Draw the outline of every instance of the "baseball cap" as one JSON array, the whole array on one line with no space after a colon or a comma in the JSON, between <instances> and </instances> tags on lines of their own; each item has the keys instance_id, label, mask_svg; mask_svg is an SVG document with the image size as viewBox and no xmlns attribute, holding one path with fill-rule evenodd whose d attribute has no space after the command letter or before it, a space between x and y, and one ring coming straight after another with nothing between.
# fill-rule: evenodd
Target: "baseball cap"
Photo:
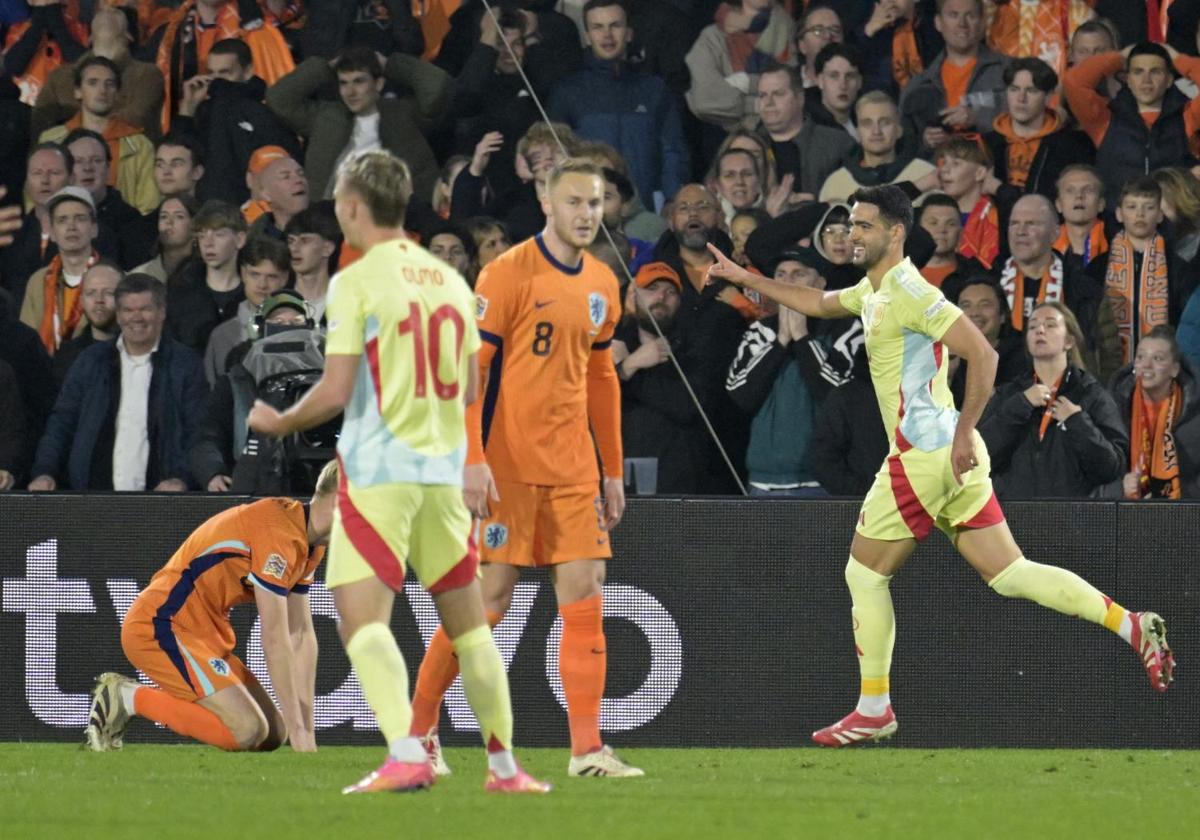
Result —
<instances>
[{"instance_id":1,"label":"baseball cap","mask_svg":"<svg viewBox=\"0 0 1200 840\"><path fill-rule=\"evenodd\" d=\"M809 268L821 271L825 262L814 247L794 246L778 253L768 266L770 270L766 276L772 276L781 264L788 261L796 261Z\"/></svg>"},{"instance_id":2,"label":"baseball cap","mask_svg":"<svg viewBox=\"0 0 1200 840\"><path fill-rule=\"evenodd\" d=\"M259 174L272 163L277 160L291 158L291 154L281 147L275 145L261 146L252 153L248 164L247 171L252 174Z\"/></svg>"},{"instance_id":3,"label":"baseball cap","mask_svg":"<svg viewBox=\"0 0 1200 840\"><path fill-rule=\"evenodd\" d=\"M682 282L677 272L667 263L659 261L645 264L638 271L635 277L635 281L638 287L645 288L659 280L669 280L681 293L682 289Z\"/></svg>"},{"instance_id":4,"label":"baseball cap","mask_svg":"<svg viewBox=\"0 0 1200 840\"><path fill-rule=\"evenodd\" d=\"M276 310L283 308L290 308L308 317L308 305L302 295L292 289L281 289L265 299L260 308L259 315L264 319L268 317Z\"/></svg>"},{"instance_id":5,"label":"baseball cap","mask_svg":"<svg viewBox=\"0 0 1200 840\"><path fill-rule=\"evenodd\" d=\"M90 192L85 188L71 184L62 188L52 195L47 204L47 209L51 214L58 203L67 200L75 200L86 204L91 210L94 216L96 212L95 202Z\"/></svg>"}]
</instances>

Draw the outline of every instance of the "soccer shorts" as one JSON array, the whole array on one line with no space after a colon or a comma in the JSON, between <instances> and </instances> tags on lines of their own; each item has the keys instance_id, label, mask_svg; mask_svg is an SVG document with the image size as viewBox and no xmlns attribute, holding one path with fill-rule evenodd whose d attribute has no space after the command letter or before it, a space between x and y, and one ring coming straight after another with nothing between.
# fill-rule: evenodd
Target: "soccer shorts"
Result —
<instances>
[{"instance_id":1,"label":"soccer shorts","mask_svg":"<svg viewBox=\"0 0 1200 840\"><path fill-rule=\"evenodd\" d=\"M230 686L251 683L256 678L218 636L186 631L167 621L154 621L155 606L135 600L122 624L121 643L128 661L170 695L192 703Z\"/></svg>"},{"instance_id":2,"label":"soccer shorts","mask_svg":"<svg viewBox=\"0 0 1200 840\"><path fill-rule=\"evenodd\" d=\"M472 535L471 517L463 501L461 487L449 485L425 485L409 483L390 483L361 488L348 484L343 474L330 538L325 583L330 589L375 576L397 592L403 587L406 560L426 588L434 594L468 585L477 576L478 558Z\"/></svg>"},{"instance_id":3,"label":"soccer shorts","mask_svg":"<svg viewBox=\"0 0 1200 840\"><path fill-rule=\"evenodd\" d=\"M518 566L546 566L584 559L609 559L612 555L607 533L601 529L604 513L603 503L596 483L562 486L541 486L505 481L496 481L500 501L489 500L490 516L479 524L480 559L486 563L500 563Z\"/></svg>"},{"instance_id":4,"label":"soccer shorts","mask_svg":"<svg viewBox=\"0 0 1200 840\"><path fill-rule=\"evenodd\" d=\"M976 431L974 437L977 466L962 476L964 484L960 485L954 480L950 445L930 453L911 448L901 454L893 450L885 460L863 502L856 531L867 538L890 541L909 539L924 540L934 525L952 537L958 529L982 528L1004 522L1004 516L995 497L990 479L990 460L983 440Z\"/></svg>"}]
</instances>

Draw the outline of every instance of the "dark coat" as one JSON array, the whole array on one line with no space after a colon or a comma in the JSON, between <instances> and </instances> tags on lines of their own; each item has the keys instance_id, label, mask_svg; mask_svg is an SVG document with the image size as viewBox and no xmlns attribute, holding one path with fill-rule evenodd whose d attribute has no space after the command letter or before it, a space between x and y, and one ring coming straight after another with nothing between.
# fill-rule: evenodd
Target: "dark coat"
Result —
<instances>
[{"instance_id":1,"label":"dark coat","mask_svg":"<svg viewBox=\"0 0 1200 840\"><path fill-rule=\"evenodd\" d=\"M904 133L912 140L921 143L925 128L940 124L939 111L947 107L946 93L940 70L947 54L943 50L922 73L910 80L901 97L900 109L904 122ZM975 130L990 128L997 114L1005 108L1003 73L1009 58L984 46L980 47L975 68L967 85L967 96L977 96L982 103L971 103L977 119Z\"/></svg>"},{"instance_id":2,"label":"dark coat","mask_svg":"<svg viewBox=\"0 0 1200 840\"><path fill-rule=\"evenodd\" d=\"M1073 415L1063 424L1051 421L1042 440L1038 440L1039 426L1046 409L1034 407L1023 394L1030 382L1012 382L998 389L985 410L979 429L989 451L997 496L1003 498L1087 497L1124 475L1128 460L1128 436L1113 398L1090 373L1069 367L1059 393L1081 407L1081 411Z\"/></svg>"},{"instance_id":3,"label":"dark coat","mask_svg":"<svg viewBox=\"0 0 1200 840\"><path fill-rule=\"evenodd\" d=\"M1120 192L1125 183L1133 178L1147 175L1160 168L1192 165L1196 161L1191 152L1183 113L1190 100L1173 84L1165 95L1159 116L1151 128L1147 128L1132 92L1124 85L1109 104L1112 115L1108 128L1097 150L1096 164L1104 181L1106 193L1106 207L1114 209L1119 206Z\"/></svg>"},{"instance_id":4,"label":"dark coat","mask_svg":"<svg viewBox=\"0 0 1200 840\"><path fill-rule=\"evenodd\" d=\"M120 192L114 187L109 187L104 198L97 207L97 217L100 225L114 232L116 236L118 249L118 263L126 272L149 260L157 238L157 214L154 214L156 225L153 235L147 240L148 229L143 216L133 206L126 202Z\"/></svg>"},{"instance_id":5,"label":"dark coat","mask_svg":"<svg viewBox=\"0 0 1200 840\"><path fill-rule=\"evenodd\" d=\"M1186 357L1182 357L1178 380L1182 388L1183 410L1173 429L1183 498L1200 498L1200 374L1194 364ZM1113 379L1111 389L1127 433L1131 431L1131 415L1135 381L1131 364L1117 372ZM1129 472L1129 463L1127 459L1124 472Z\"/></svg>"},{"instance_id":6,"label":"dark coat","mask_svg":"<svg viewBox=\"0 0 1200 840\"><path fill-rule=\"evenodd\" d=\"M870 16L870 5L861 3L866 8L866 12L848 34L848 40L858 48L863 59L863 82L862 93L877 90L885 91L895 99L901 92L892 71L894 34L903 20L881 29L872 36L866 36L865 26ZM918 51L925 66L929 66L944 48L944 40L935 27L936 3L932 0L917 0L914 31ZM848 22L843 14L844 24Z\"/></svg>"},{"instance_id":7,"label":"dark coat","mask_svg":"<svg viewBox=\"0 0 1200 840\"><path fill-rule=\"evenodd\" d=\"M411 1L405 0L385 0L389 25L384 28L371 21L356 22L360 4L357 0L305 0L306 23L299 31L299 42L303 56L334 57L347 46L365 45L386 55L396 52L419 56L424 50L424 36L420 24L413 18Z\"/></svg>"},{"instance_id":8,"label":"dark coat","mask_svg":"<svg viewBox=\"0 0 1200 840\"><path fill-rule=\"evenodd\" d=\"M854 139L841 127L833 128L805 120L804 125L796 137L789 141L797 147L801 160L799 178L793 185L793 192L805 192L814 196L818 195L826 179L842 165L842 161L855 145ZM761 123L756 131L769 147L773 141Z\"/></svg>"},{"instance_id":9,"label":"dark coat","mask_svg":"<svg viewBox=\"0 0 1200 840\"><path fill-rule=\"evenodd\" d=\"M618 150L628 166L629 176L643 200L651 202L655 190L672 197L690 179L689 161L676 99L662 79L641 72L624 62L602 61L587 53L583 68L555 83L547 108L551 119L567 123L581 138L608 143Z\"/></svg>"},{"instance_id":10,"label":"dark coat","mask_svg":"<svg viewBox=\"0 0 1200 840\"><path fill-rule=\"evenodd\" d=\"M870 487L888 452L890 444L884 427L877 396L870 378L865 351L856 354L853 378L834 388L825 399L813 430L809 448L809 461L817 479L829 494L839 496L864 496Z\"/></svg>"},{"instance_id":11,"label":"dark coat","mask_svg":"<svg viewBox=\"0 0 1200 840\"><path fill-rule=\"evenodd\" d=\"M173 131L194 138L202 149L205 171L196 188L198 201L219 200L239 206L249 199L250 195L246 182L246 173L252 153L261 146L276 145L285 149L297 160L303 160L301 146L295 134L263 102L267 87L262 79L253 77L242 84L216 78L209 86L208 99L200 105L194 118L176 114L172 122Z\"/></svg>"},{"instance_id":12,"label":"dark coat","mask_svg":"<svg viewBox=\"0 0 1200 840\"><path fill-rule=\"evenodd\" d=\"M4 405L4 410L0 411L0 470L11 473L18 485L23 484L31 450L27 420L27 412L16 372L7 361L0 359L0 405Z\"/></svg>"},{"instance_id":13,"label":"dark coat","mask_svg":"<svg viewBox=\"0 0 1200 840\"><path fill-rule=\"evenodd\" d=\"M1015 191L1014 196L996 195L998 202L1011 206L1020 195L1038 193L1054 201L1057 197L1057 179L1065 167L1074 163L1094 164L1096 149L1087 134L1077 129L1066 129L1057 131L1042 138L1029 169L1028 177L1023 187L1016 187L1008 184L1008 139L1000 132L993 129L982 134L982 141L992 157L996 177L1006 186Z\"/></svg>"},{"instance_id":14,"label":"dark coat","mask_svg":"<svg viewBox=\"0 0 1200 840\"><path fill-rule=\"evenodd\" d=\"M24 409L24 425L29 441L26 460L30 459L54 405L58 389L52 372L51 359L44 347L36 330L16 319L16 306L10 309L6 298L0 294L0 360L11 366L16 377Z\"/></svg>"},{"instance_id":15,"label":"dark coat","mask_svg":"<svg viewBox=\"0 0 1200 840\"><path fill-rule=\"evenodd\" d=\"M206 270L204 263L197 258L193 258L178 269L168 282L166 332L180 342L200 354L204 352L211 332L218 325L235 316L239 304L245 297L239 284L239 293L223 306L219 306L205 282Z\"/></svg>"},{"instance_id":16,"label":"dark coat","mask_svg":"<svg viewBox=\"0 0 1200 840\"><path fill-rule=\"evenodd\" d=\"M723 387L726 373L735 356L746 326L743 316L733 307L717 298L727 283L712 283L698 292L688 279L678 243L673 232L667 229L655 245L654 259L665 262L677 272L683 284L680 307L676 319L680 329L686 331L689 341L702 348L708 360L705 370L711 371L713 397L706 409L723 446L739 473L743 473L745 452L749 437L749 418L730 400ZM736 488L727 468L719 457L709 468L713 489L707 492L735 492ZM715 230L710 241L725 253L731 253L732 244L726 234Z\"/></svg>"},{"instance_id":17,"label":"dark coat","mask_svg":"<svg viewBox=\"0 0 1200 840\"><path fill-rule=\"evenodd\" d=\"M581 65L580 36L579 29L570 18L554 10L556 0L523 0L520 6L537 14L539 42L526 48L525 66L552 67L556 76L563 76L575 71ZM434 63L457 78L480 38L480 21L485 8L481 0L465 0L450 17L450 29L443 41Z\"/></svg>"},{"instance_id":18,"label":"dark coat","mask_svg":"<svg viewBox=\"0 0 1200 840\"><path fill-rule=\"evenodd\" d=\"M37 449L31 473L35 476L49 475L74 491L111 488L112 449L121 389L121 363L115 339L94 345L82 353L70 370ZM146 484L148 490L165 479L179 479L193 487L187 459L207 389L200 356L164 335L153 357L148 412L150 451Z\"/></svg>"}]
</instances>

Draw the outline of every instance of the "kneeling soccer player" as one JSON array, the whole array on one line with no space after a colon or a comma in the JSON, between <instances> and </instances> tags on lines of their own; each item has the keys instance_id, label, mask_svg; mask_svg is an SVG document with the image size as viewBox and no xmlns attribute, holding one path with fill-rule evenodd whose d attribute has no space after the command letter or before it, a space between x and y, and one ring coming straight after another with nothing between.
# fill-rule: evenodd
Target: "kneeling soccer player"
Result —
<instances>
[{"instance_id":1,"label":"kneeling soccer player","mask_svg":"<svg viewBox=\"0 0 1200 840\"><path fill-rule=\"evenodd\" d=\"M321 472L312 501L307 504L284 498L268 498L224 511L199 526L136 599L123 621L121 640L127 659L159 686L155 689L113 672L98 677L86 734L87 746L94 751L121 749L126 724L135 715L163 724L175 732L225 750L274 750L288 740L295 751L315 752L313 712L317 650L307 593L329 537L338 481L338 463L330 462ZM227 615L233 606L254 601L261 616L263 648L280 709L248 668L233 653L236 639Z\"/></svg>"}]
</instances>

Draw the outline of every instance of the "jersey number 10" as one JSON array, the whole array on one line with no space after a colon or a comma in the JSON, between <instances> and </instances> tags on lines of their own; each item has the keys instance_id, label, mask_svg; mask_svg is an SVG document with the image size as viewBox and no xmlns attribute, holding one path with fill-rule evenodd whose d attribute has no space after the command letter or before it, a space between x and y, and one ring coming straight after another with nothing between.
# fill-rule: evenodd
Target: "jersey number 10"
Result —
<instances>
[{"instance_id":1,"label":"jersey number 10","mask_svg":"<svg viewBox=\"0 0 1200 840\"><path fill-rule=\"evenodd\" d=\"M430 314L427 324L422 324L420 306L414 302L410 304L410 316L397 325L400 336L412 333L414 343L415 379L415 397L422 398L427 397L428 381L432 375L434 393L439 399L450 400L458 397L460 387L457 378L447 382L442 381L440 375L441 349L441 329L443 322L448 321L454 325L455 331L453 364L456 375L459 368L458 357L461 350L464 333L464 321L457 309L447 303ZM426 353L426 335L428 339L428 349Z\"/></svg>"}]
</instances>

